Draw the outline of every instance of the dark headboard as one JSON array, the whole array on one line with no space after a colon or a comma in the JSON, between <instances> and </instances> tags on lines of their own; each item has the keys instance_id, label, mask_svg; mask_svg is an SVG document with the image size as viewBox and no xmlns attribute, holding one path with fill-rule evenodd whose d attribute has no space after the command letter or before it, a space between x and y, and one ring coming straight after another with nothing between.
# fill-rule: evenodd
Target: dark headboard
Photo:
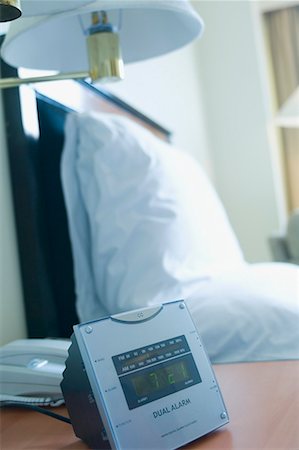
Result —
<instances>
[{"instance_id":1,"label":"dark headboard","mask_svg":"<svg viewBox=\"0 0 299 450\"><path fill-rule=\"evenodd\" d=\"M59 94L53 82L48 89L52 94L44 95L30 87L36 108L27 112L17 88L5 90L3 96L12 187L25 309L29 337L69 337L72 331L72 326L79 321L76 314L72 256L65 208L60 178L60 161L64 138L64 124L66 116L71 110L96 110L126 115L150 129L163 139L169 140L170 133L162 127L106 91L97 89L84 82L76 82L76 92L80 92L77 106L71 108L65 100L57 101ZM39 132L37 135L27 130L21 112L22 108L30 118L30 123L38 123ZM14 71L2 62L2 76L14 76ZM74 104L74 98L70 99Z\"/></svg>"}]
</instances>

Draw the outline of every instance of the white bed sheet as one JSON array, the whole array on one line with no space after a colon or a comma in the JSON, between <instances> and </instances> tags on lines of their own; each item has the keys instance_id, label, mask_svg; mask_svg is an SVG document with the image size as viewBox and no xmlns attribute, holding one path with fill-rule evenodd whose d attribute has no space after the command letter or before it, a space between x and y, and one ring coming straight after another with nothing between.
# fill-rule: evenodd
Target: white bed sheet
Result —
<instances>
[{"instance_id":1,"label":"white bed sheet","mask_svg":"<svg viewBox=\"0 0 299 450\"><path fill-rule=\"evenodd\" d=\"M272 360L299 359L299 267L294 265L279 263L264 263L262 264L250 264L237 270L215 272L213 277L204 281L200 281L186 301L212 362L230 362Z\"/></svg>"}]
</instances>

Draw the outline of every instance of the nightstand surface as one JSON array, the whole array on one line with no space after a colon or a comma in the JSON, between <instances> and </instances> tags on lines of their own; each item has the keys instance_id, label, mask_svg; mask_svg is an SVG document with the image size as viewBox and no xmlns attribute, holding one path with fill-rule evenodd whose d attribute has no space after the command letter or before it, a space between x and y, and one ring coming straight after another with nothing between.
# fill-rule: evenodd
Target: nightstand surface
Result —
<instances>
[{"instance_id":1,"label":"nightstand surface","mask_svg":"<svg viewBox=\"0 0 299 450\"><path fill-rule=\"evenodd\" d=\"M299 361L282 361L278 362L266 362L216 365L214 367L230 417L230 424L190 444L186 448L194 450L221 449L240 450L244 449L299 450ZM1 409L1 450L8 450L81 450L89 448L84 443L76 438L70 425L32 411L17 409ZM53 410L59 414L67 415L66 409L62 407Z\"/></svg>"}]
</instances>

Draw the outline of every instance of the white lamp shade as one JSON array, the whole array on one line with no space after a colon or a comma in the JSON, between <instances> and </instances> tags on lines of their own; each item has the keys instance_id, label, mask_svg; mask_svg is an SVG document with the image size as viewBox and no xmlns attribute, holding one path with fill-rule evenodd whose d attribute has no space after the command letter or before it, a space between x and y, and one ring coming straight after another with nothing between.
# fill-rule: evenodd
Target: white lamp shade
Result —
<instances>
[{"instance_id":1,"label":"white lamp shade","mask_svg":"<svg viewBox=\"0 0 299 450\"><path fill-rule=\"evenodd\" d=\"M65 13L48 16L31 17L23 18L13 22L2 46L1 55L6 62L13 66L44 70L56 70L60 72L88 71L88 59L84 33L82 29L82 22L88 26L90 25L90 12L103 10L107 12L109 21L116 25L121 22L119 33L123 59L126 64L158 56L172 51L185 45L200 35L204 29L202 20L186 0L163 1L159 0L124 0L120 1L108 0L105 1L96 1L83 7Z\"/></svg>"}]
</instances>

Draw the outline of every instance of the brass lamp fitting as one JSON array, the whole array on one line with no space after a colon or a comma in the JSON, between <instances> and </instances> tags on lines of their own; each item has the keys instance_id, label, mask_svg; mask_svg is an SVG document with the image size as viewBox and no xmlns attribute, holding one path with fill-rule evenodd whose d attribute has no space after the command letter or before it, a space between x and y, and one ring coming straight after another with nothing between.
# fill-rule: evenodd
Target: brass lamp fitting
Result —
<instances>
[{"instance_id":1,"label":"brass lamp fitting","mask_svg":"<svg viewBox=\"0 0 299 450\"><path fill-rule=\"evenodd\" d=\"M89 35L87 38L87 47L89 60L90 74L92 81L99 81L103 82L108 81L120 80L124 78L124 66L120 50L119 37L116 33L112 32L101 31Z\"/></svg>"}]
</instances>

